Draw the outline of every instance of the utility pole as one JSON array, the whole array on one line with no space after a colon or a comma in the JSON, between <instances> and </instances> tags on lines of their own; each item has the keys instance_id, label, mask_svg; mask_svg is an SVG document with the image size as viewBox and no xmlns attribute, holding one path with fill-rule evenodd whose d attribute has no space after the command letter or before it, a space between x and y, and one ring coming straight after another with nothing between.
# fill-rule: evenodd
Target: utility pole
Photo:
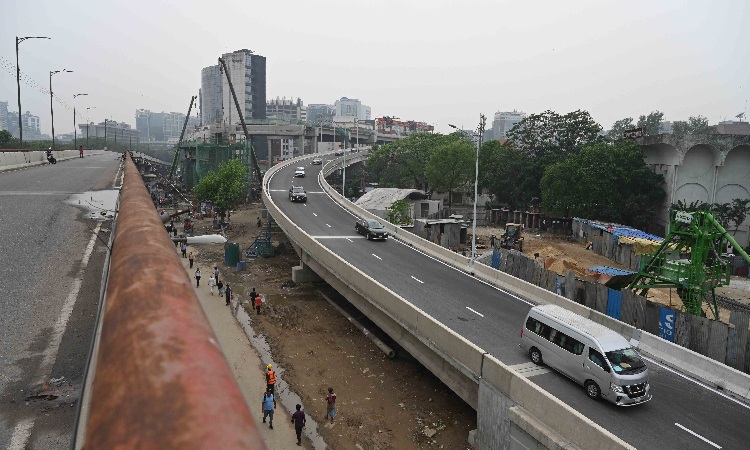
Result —
<instances>
[{"instance_id":1,"label":"utility pole","mask_svg":"<svg viewBox=\"0 0 750 450\"><path fill-rule=\"evenodd\" d=\"M52 81L52 75L59 73L70 73L74 72L66 69L62 69L64 70L50 71L50 78L49 82L50 88L50 100L51 120L52 142L52 150L56 149L55 148L55 143L54 120L53 96Z\"/></svg>"},{"instance_id":2,"label":"utility pole","mask_svg":"<svg viewBox=\"0 0 750 450\"><path fill-rule=\"evenodd\" d=\"M73 107L74 125L74 148L77 148L77 138L76 119L76 115L75 98L79 96L86 96L89 94L75 94L73 97L73 101L74 109Z\"/></svg>"},{"instance_id":3,"label":"utility pole","mask_svg":"<svg viewBox=\"0 0 750 450\"><path fill-rule=\"evenodd\" d=\"M21 92L20 89L20 76L19 53L19 44L25 40L30 39L50 39L52 38L39 36L35 37L22 37L20 38L16 36L16 56L17 62L16 67L17 83L18 105L18 115L19 137L19 147L23 148L22 121Z\"/></svg>"}]
</instances>

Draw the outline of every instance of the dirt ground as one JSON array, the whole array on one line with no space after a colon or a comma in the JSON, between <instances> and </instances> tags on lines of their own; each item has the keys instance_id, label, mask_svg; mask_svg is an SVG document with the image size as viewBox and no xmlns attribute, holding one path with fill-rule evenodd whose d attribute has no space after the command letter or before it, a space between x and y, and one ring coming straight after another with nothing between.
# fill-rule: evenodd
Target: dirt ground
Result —
<instances>
[{"instance_id":1,"label":"dirt ground","mask_svg":"<svg viewBox=\"0 0 750 450\"><path fill-rule=\"evenodd\" d=\"M535 232L524 233L524 253L533 257L536 253L540 254L537 258L546 268L564 276L570 269L580 278L586 274L585 269L601 265L629 270L630 269L590 250L586 250L582 243L568 241L566 238L554 235L542 235ZM733 277L730 286L722 287L716 290L717 294L750 304L750 280L740 277ZM681 307L681 301L674 289L650 289L646 297L652 301L676 308ZM488 245L490 235L500 236L503 232L500 228L490 227L477 227L477 248L482 244ZM721 310L719 319L728 324L729 312L725 310ZM712 317L711 313L707 310L705 311Z\"/></svg>"},{"instance_id":2,"label":"dirt ground","mask_svg":"<svg viewBox=\"0 0 750 450\"><path fill-rule=\"evenodd\" d=\"M287 245L287 253L270 258L248 258L245 271L231 271L223 265L224 249L203 247L197 257L201 265L219 265L238 296L242 297L253 288L265 296L267 301L260 316L246 308L252 314L254 331L265 336L282 377L302 400L306 413L319 424L318 430L328 446L334 449L416 449L427 448L468 449L468 432L476 428L476 412L406 353L391 360L330 304L318 291L327 287L324 283L296 285L291 281L291 268L299 263L298 255ZM257 227L256 222L260 214L261 205L248 205L231 214L231 226L227 233L228 240L240 243L243 253L264 230ZM325 391L332 386L337 394L338 415L334 424L325 423ZM211 221L195 220L196 234L209 233ZM274 246L287 241L283 233L273 233ZM310 442L303 440L304 446L310 448Z\"/></svg>"}]
</instances>

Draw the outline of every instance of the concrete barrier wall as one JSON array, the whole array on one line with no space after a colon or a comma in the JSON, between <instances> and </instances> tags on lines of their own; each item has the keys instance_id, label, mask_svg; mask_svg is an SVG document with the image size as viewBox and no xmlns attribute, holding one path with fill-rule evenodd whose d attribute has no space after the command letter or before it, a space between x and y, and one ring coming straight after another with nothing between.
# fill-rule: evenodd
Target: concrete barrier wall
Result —
<instances>
[{"instance_id":1,"label":"concrete barrier wall","mask_svg":"<svg viewBox=\"0 0 750 450\"><path fill-rule=\"evenodd\" d=\"M36 150L32 151L24 151L6 152L0 151L0 171L4 171L44 164L47 164L45 151L41 150ZM79 152L76 150L63 150L61 151L54 151L53 154L58 161L79 157Z\"/></svg>"},{"instance_id":2,"label":"concrete barrier wall","mask_svg":"<svg viewBox=\"0 0 750 450\"><path fill-rule=\"evenodd\" d=\"M349 287L369 301L468 377L477 380L481 377L490 382L517 403L578 447L586 449L622 449L631 448L624 442L525 379L480 348L446 327L424 312L364 273L355 268L320 244L300 229L273 203L266 183L277 171L286 166L295 164L298 160L275 166L265 175L263 192L264 202L277 223L295 245L302 248L302 258L312 258L332 274L345 281ZM371 217L371 213L361 210L338 194L323 180L321 184L327 193L337 197L347 210L359 216ZM425 251L440 255L457 265L468 265L468 259L439 247ZM412 235L388 224L390 230L405 242L419 244ZM320 174L331 173L332 169L326 167Z\"/></svg>"}]
</instances>

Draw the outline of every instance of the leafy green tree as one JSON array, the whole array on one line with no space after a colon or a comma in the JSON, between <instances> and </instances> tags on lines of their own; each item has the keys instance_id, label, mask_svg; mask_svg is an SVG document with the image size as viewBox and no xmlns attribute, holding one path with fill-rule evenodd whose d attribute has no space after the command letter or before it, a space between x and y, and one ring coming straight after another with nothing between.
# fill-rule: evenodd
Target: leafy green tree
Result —
<instances>
[{"instance_id":1,"label":"leafy green tree","mask_svg":"<svg viewBox=\"0 0 750 450\"><path fill-rule=\"evenodd\" d=\"M211 171L203 177L193 189L193 194L200 199L211 201L222 211L226 211L236 206L242 202L246 191L248 174L244 165L238 160L230 160L220 165L218 173Z\"/></svg>"},{"instance_id":2,"label":"leafy green tree","mask_svg":"<svg viewBox=\"0 0 750 450\"><path fill-rule=\"evenodd\" d=\"M507 133L516 148L524 154L529 162L527 174L531 197L539 197L540 193L539 185L545 170L549 165L563 161L567 157L577 153L582 148L602 140L600 134L602 127L592 119L588 112L579 110L562 115L549 110L539 114L533 114L525 118Z\"/></svg>"},{"instance_id":3,"label":"leafy green tree","mask_svg":"<svg viewBox=\"0 0 750 450\"><path fill-rule=\"evenodd\" d=\"M644 135L656 135L661 134L661 123L662 123L664 114L658 111L654 111L646 115L641 115L637 123L637 127L642 127L644 130Z\"/></svg>"},{"instance_id":4,"label":"leafy green tree","mask_svg":"<svg viewBox=\"0 0 750 450\"><path fill-rule=\"evenodd\" d=\"M409 225L413 222L411 215L411 202L405 199L401 199L393 202L387 209L387 217L389 222L399 225Z\"/></svg>"},{"instance_id":5,"label":"leafy green tree","mask_svg":"<svg viewBox=\"0 0 750 450\"><path fill-rule=\"evenodd\" d=\"M677 136L683 136L687 134L709 134L713 132L713 127L709 125L707 117L700 116L692 116L686 121L677 121L673 123L672 129L672 133Z\"/></svg>"},{"instance_id":6,"label":"leafy green tree","mask_svg":"<svg viewBox=\"0 0 750 450\"><path fill-rule=\"evenodd\" d=\"M735 235L738 227L745 221L750 211L750 199L744 199L736 198L738 199L733 199L727 212L728 222L734 230L733 235Z\"/></svg>"},{"instance_id":7,"label":"leafy green tree","mask_svg":"<svg viewBox=\"0 0 750 450\"><path fill-rule=\"evenodd\" d=\"M579 216L593 219L616 222L642 228L646 228L655 216L657 204L665 198L663 175L654 173L644 162L642 150L637 144L631 141L620 141L615 143L599 143L585 147L580 153L570 156L564 161L548 167L541 182L542 194L542 206L548 213L559 214L566 216Z\"/></svg>"},{"instance_id":8,"label":"leafy green tree","mask_svg":"<svg viewBox=\"0 0 750 450\"><path fill-rule=\"evenodd\" d=\"M633 122L633 118L629 117L627 118L621 119L614 122L611 128L607 133L608 138L613 141L621 139L624 137L624 132L630 129L636 128L636 126Z\"/></svg>"},{"instance_id":9,"label":"leafy green tree","mask_svg":"<svg viewBox=\"0 0 750 450\"><path fill-rule=\"evenodd\" d=\"M428 162L425 170L428 182L435 189L448 192L449 196L449 208L452 207L452 194L454 190L467 184L474 177L475 151L471 143L463 140L457 140L437 147L433 152Z\"/></svg>"},{"instance_id":10,"label":"leafy green tree","mask_svg":"<svg viewBox=\"0 0 750 450\"><path fill-rule=\"evenodd\" d=\"M534 186L529 186L527 174L529 167L529 162L525 154L513 145L511 140L505 144L492 140L484 143L480 149L479 178L479 187L481 191L489 193L494 201L508 204L512 211L528 200L527 192L532 191Z\"/></svg>"},{"instance_id":11,"label":"leafy green tree","mask_svg":"<svg viewBox=\"0 0 750 450\"><path fill-rule=\"evenodd\" d=\"M709 210L711 205L698 200L688 203L684 200L678 200L677 202L672 204L670 207L671 210L690 212Z\"/></svg>"},{"instance_id":12,"label":"leafy green tree","mask_svg":"<svg viewBox=\"0 0 750 450\"><path fill-rule=\"evenodd\" d=\"M15 140L14 139L11 133L7 130L0 130L0 148L10 148L12 147L11 143Z\"/></svg>"}]
</instances>

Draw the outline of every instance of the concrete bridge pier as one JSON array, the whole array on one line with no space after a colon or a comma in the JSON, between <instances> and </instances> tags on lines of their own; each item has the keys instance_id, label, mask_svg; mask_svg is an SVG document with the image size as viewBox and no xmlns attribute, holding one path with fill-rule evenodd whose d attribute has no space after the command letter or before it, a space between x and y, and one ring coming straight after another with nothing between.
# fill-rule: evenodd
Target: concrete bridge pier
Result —
<instances>
[{"instance_id":1,"label":"concrete bridge pier","mask_svg":"<svg viewBox=\"0 0 750 450\"><path fill-rule=\"evenodd\" d=\"M295 283L304 283L317 282L322 281L322 278L313 270L309 266L305 264L303 260L300 260L300 265L292 267L292 281Z\"/></svg>"}]
</instances>

